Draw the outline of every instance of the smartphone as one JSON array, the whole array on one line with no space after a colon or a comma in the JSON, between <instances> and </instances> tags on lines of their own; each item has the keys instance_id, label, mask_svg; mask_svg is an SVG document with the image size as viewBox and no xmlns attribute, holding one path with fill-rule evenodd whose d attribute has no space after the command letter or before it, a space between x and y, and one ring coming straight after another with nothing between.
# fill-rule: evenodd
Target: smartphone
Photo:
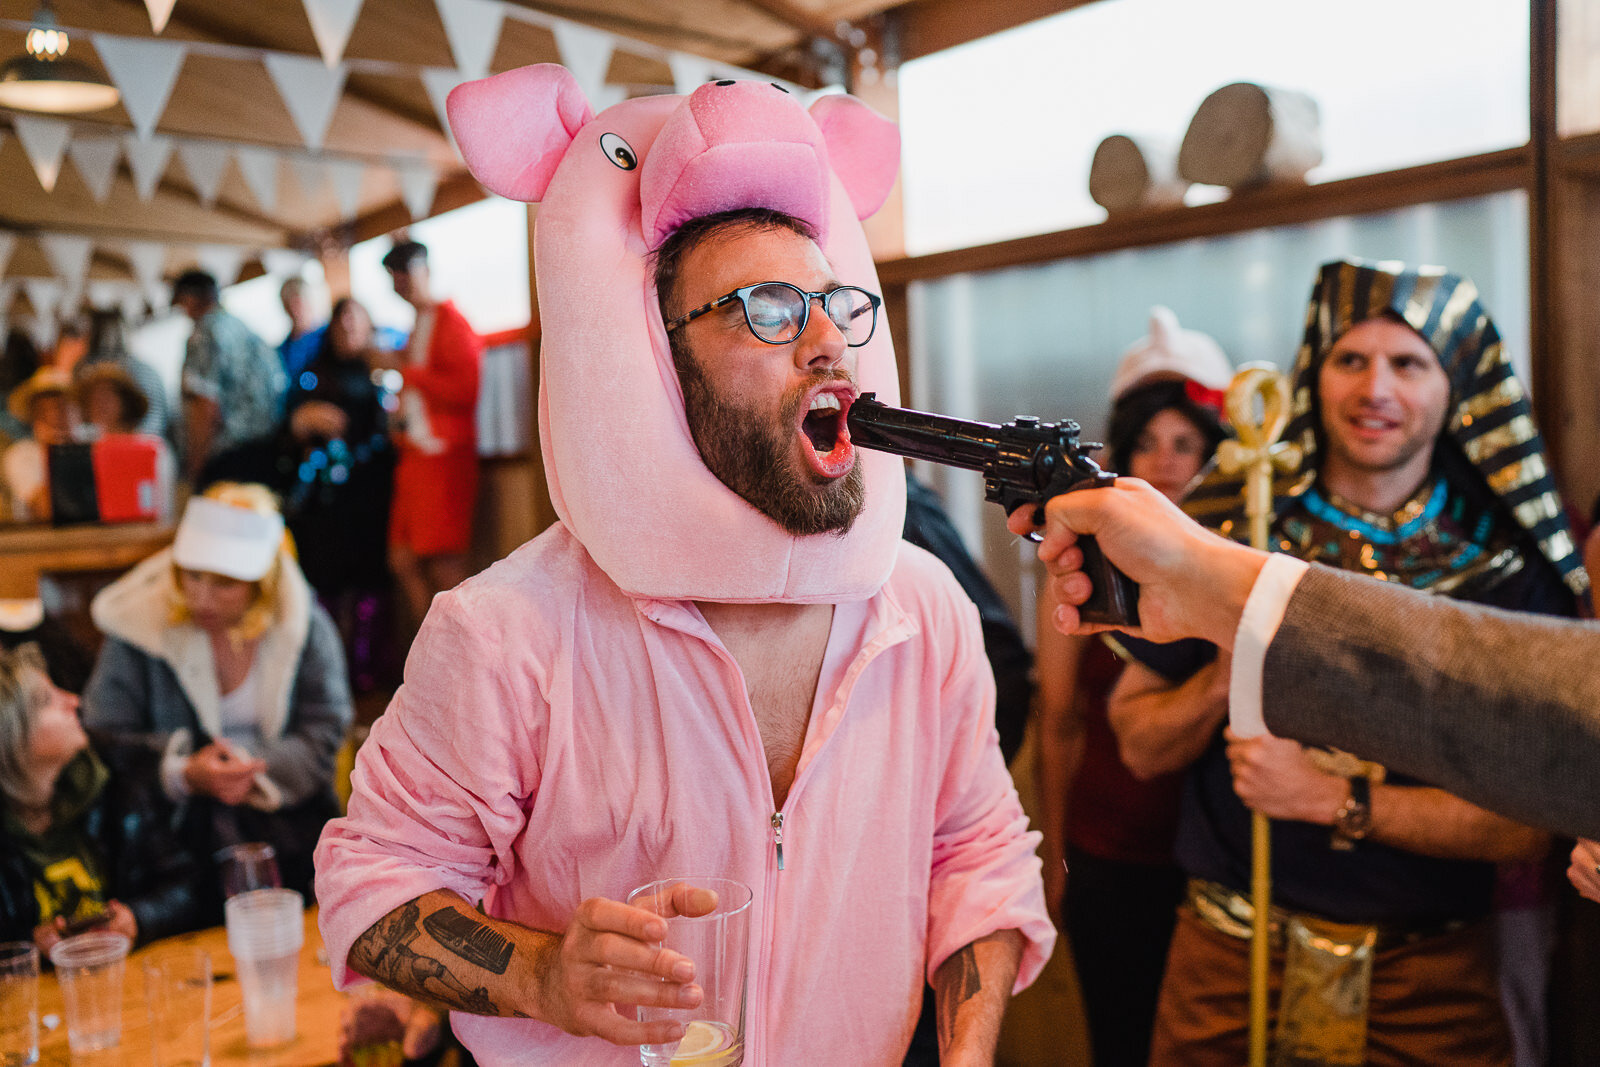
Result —
<instances>
[{"instance_id":1,"label":"smartphone","mask_svg":"<svg viewBox=\"0 0 1600 1067\"><path fill-rule=\"evenodd\" d=\"M111 914L109 909L97 914L68 922L60 935L64 938L75 936L106 925L111 921Z\"/></svg>"}]
</instances>

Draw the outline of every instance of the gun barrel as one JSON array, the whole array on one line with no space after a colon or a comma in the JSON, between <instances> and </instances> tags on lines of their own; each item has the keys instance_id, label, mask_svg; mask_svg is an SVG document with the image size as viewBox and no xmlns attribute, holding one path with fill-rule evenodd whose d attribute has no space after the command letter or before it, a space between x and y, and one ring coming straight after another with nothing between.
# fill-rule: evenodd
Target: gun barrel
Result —
<instances>
[{"instance_id":1,"label":"gun barrel","mask_svg":"<svg viewBox=\"0 0 1600 1067\"><path fill-rule=\"evenodd\" d=\"M869 392L857 398L848 409L847 423L852 443L861 447L978 471L985 471L995 459L999 426L884 405Z\"/></svg>"}]
</instances>

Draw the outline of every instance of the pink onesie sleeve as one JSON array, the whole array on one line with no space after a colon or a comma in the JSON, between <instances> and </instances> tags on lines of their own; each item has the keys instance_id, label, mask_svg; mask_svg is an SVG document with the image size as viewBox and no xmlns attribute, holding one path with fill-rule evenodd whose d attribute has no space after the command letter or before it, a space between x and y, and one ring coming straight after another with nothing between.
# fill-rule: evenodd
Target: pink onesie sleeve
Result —
<instances>
[{"instance_id":1,"label":"pink onesie sleeve","mask_svg":"<svg viewBox=\"0 0 1600 1067\"><path fill-rule=\"evenodd\" d=\"M953 635L951 665L942 686L945 762L938 794L928 909L927 976L929 980L948 957L974 940L1005 929L1018 929L1026 940L1014 993L1031 984L1049 958L1057 934L1045 908L1037 847L1041 837L1029 827L998 746L993 717L994 685L982 643L976 610L970 602L957 603L944 599L961 616L937 620L937 632Z\"/></svg>"},{"instance_id":2,"label":"pink onesie sleeve","mask_svg":"<svg viewBox=\"0 0 1600 1067\"><path fill-rule=\"evenodd\" d=\"M512 844L525 825L525 803L537 788L546 704L533 677L507 681L517 673L506 665L504 632L492 619L472 618L469 592L462 590L437 597L408 658L403 685L357 755L349 815L327 824L315 855L319 918L335 981L341 987L354 976L345 968L350 947L376 920L426 892L443 887L476 904L491 885L504 883L513 876Z\"/></svg>"}]
</instances>

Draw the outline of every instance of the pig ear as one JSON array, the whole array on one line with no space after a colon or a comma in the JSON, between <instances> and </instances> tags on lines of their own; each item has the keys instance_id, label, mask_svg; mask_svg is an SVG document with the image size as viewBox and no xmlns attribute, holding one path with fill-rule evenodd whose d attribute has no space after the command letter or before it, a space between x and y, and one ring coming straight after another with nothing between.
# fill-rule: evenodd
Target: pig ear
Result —
<instances>
[{"instance_id":1,"label":"pig ear","mask_svg":"<svg viewBox=\"0 0 1600 1067\"><path fill-rule=\"evenodd\" d=\"M473 176L486 187L505 198L526 202L539 201L577 132L595 116L576 81L563 66L540 63L459 85L448 94L447 109L450 127Z\"/></svg>"},{"instance_id":2,"label":"pig ear","mask_svg":"<svg viewBox=\"0 0 1600 1067\"><path fill-rule=\"evenodd\" d=\"M900 143L898 126L852 96L834 94L821 97L810 107L810 114L822 132L827 145L830 164L842 181L858 218L865 219L881 207L892 187L899 167Z\"/></svg>"}]
</instances>

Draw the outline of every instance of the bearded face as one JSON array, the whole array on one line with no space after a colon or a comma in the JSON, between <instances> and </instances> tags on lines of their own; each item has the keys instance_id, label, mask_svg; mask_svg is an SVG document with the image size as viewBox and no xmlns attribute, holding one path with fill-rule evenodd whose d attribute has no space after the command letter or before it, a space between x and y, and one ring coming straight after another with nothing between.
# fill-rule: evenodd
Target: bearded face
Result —
<instances>
[{"instance_id":1,"label":"bearded face","mask_svg":"<svg viewBox=\"0 0 1600 1067\"><path fill-rule=\"evenodd\" d=\"M680 362L679 373L691 435L706 465L722 483L794 536L847 531L861 512L866 496L861 466L855 464L844 477L821 480L796 456L796 429L811 421L802 409L823 385L833 382L850 384L849 374L839 369L819 371L787 387L776 410L761 410L722 392L709 379L693 357ZM807 433L808 446L830 452L832 440L815 440Z\"/></svg>"}]
</instances>

